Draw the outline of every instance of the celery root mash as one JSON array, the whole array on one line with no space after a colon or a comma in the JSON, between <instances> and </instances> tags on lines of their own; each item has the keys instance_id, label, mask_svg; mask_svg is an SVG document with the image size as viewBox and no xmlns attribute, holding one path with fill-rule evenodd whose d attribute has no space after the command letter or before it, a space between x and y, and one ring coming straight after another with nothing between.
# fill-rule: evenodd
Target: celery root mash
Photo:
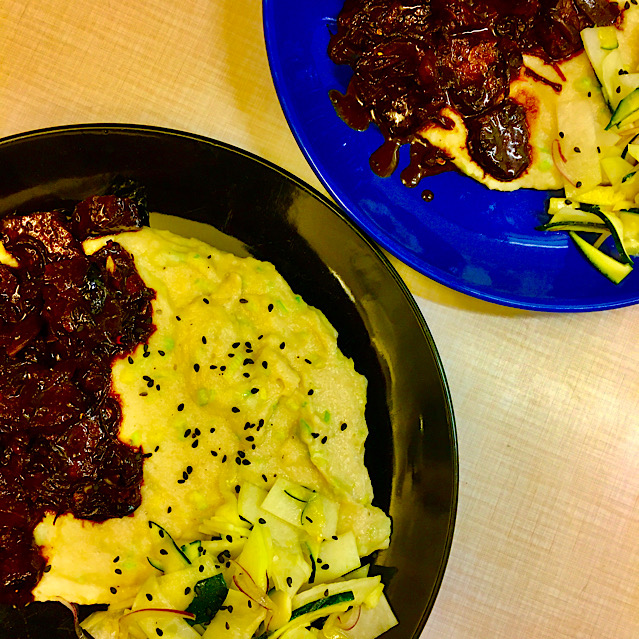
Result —
<instances>
[{"instance_id":1,"label":"celery root mash","mask_svg":"<svg viewBox=\"0 0 639 639\"><path fill-rule=\"evenodd\" d=\"M364 417L366 381L337 347L336 332L323 315L294 294L271 264L218 251L198 240L181 238L169 232L147 228L111 236L134 256L135 264L145 283L156 291L152 314L156 329L146 345L113 365L113 390L122 399L123 415L120 439L142 448L145 456L141 506L130 516L97 523L66 516L47 516L34 533L50 566L33 593L38 601L60 597L80 604L109 603L112 609L130 609L144 584L167 572L167 535L187 558L189 545L199 540L244 540L259 524L249 521L250 512L267 512L265 497L291 496L292 507L303 503L301 515L279 512L267 540L272 554L289 549L297 569L284 577L280 588L292 597L301 584L291 582L321 573L322 544L347 539L360 558L389 544L390 519L371 503L373 494L363 457L367 429ZM92 253L108 241L108 237L85 241L85 252ZM285 535L297 530L298 545ZM277 565L267 585L272 588Z\"/></svg>"}]
</instances>

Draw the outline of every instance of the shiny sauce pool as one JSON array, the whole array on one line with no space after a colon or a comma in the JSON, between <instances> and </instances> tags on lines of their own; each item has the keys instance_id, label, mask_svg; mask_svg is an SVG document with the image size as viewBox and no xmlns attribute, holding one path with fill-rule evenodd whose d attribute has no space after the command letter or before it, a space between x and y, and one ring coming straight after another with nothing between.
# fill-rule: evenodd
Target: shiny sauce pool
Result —
<instances>
[{"instance_id":1,"label":"shiny sauce pool","mask_svg":"<svg viewBox=\"0 0 639 639\"><path fill-rule=\"evenodd\" d=\"M126 357L153 332L151 301L156 294L144 284L129 253L113 241L89 257L82 250L83 239L141 225L144 215L130 199L108 195L85 199L70 213L58 210L0 219L0 240L18 265L0 265L0 497L0 602L21 606L32 600L32 590L46 569L46 559L34 541L33 530L46 513L71 514L78 518L95 521L131 514L139 504L144 452L122 442L118 437L121 420L120 401L111 388L111 365L116 358Z\"/></svg>"},{"instance_id":2,"label":"shiny sauce pool","mask_svg":"<svg viewBox=\"0 0 639 639\"><path fill-rule=\"evenodd\" d=\"M521 176L530 165L529 134L524 107L509 97L510 83L522 73L524 53L534 55L550 63L561 62L582 50L580 30L588 26L613 24L619 17L619 6L606 0L346 0L337 20L337 30L331 37L328 53L333 63L350 65L354 72L345 94L332 89L330 97L337 113L352 128L363 131L373 122L384 136L385 142L371 157L371 168L378 176L387 177L397 169L400 145L410 144L410 163L400 174L404 184L415 187L423 177L455 168L449 156L420 137L419 132L433 126L452 128L454 122L441 114L444 107L452 108L460 114L468 131L467 144L471 158L489 175L501 181L511 181Z\"/></svg>"}]
</instances>

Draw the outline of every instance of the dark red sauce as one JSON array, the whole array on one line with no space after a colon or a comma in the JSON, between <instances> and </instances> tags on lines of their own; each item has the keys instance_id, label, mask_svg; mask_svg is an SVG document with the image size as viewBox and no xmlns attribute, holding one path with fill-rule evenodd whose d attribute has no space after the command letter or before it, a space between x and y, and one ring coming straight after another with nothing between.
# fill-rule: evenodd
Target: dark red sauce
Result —
<instances>
[{"instance_id":1,"label":"dark red sauce","mask_svg":"<svg viewBox=\"0 0 639 639\"><path fill-rule=\"evenodd\" d=\"M330 97L339 116L355 130L364 130L372 122L378 126L386 141L371 159L371 169L380 176L389 176L397 166L397 149L403 144L411 144L410 165L402 171L402 180L408 186L416 186L423 177L455 168L444 152L424 144L417 134L431 125L446 126L441 110L449 106L461 114L469 133L469 153L485 172L499 180L510 181L522 175L530 164L529 133L524 109L509 97L510 84L522 73L523 53L535 55L550 63L565 60L583 49L579 31L587 26L613 24L619 17L619 6L606 0L352 0L346 0L337 22L337 31L330 39L329 56L335 63L350 65L354 72L345 96L333 89Z\"/></svg>"},{"instance_id":2,"label":"dark red sauce","mask_svg":"<svg viewBox=\"0 0 639 639\"><path fill-rule=\"evenodd\" d=\"M0 602L23 606L33 598L31 592L45 570L46 560L33 540L33 530L46 513L71 513L78 518L96 521L128 515L140 504L143 452L118 440L121 417L120 401L111 389L111 366L115 358L125 356L141 343L146 342L153 331L151 301L156 294L143 283L131 255L113 241L90 257L84 254L80 243L87 237L141 225L142 217L135 204L126 198L100 195L81 202L70 215L61 210L0 219L0 239L19 264L18 268L0 265L0 480Z\"/></svg>"}]
</instances>

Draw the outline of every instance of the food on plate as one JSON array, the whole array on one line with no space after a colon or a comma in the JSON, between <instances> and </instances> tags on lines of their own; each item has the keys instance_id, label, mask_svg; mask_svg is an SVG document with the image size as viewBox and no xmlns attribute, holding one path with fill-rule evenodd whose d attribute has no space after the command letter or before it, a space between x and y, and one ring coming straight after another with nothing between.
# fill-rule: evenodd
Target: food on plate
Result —
<instances>
[{"instance_id":1,"label":"food on plate","mask_svg":"<svg viewBox=\"0 0 639 639\"><path fill-rule=\"evenodd\" d=\"M543 1L462 0L403 3L380 0L347 0L338 18L337 31L330 39L329 54L334 63L351 65L354 72L345 95L333 90L330 96L339 115L354 129L365 129L371 121L378 126L386 141L371 157L371 166L378 175L388 176L397 168L399 146L410 143L410 162L401 172L402 182L415 187L424 176L456 168L494 189L509 190L525 187L544 189L561 187L561 176L552 159L552 141L557 137L556 106L564 88L576 82L588 68L579 34L584 27L614 25L621 17L617 3L600 0L567 2Z\"/></svg>"},{"instance_id":2,"label":"food on plate","mask_svg":"<svg viewBox=\"0 0 639 639\"><path fill-rule=\"evenodd\" d=\"M550 220L539 228L545 231L567 231L587 258L602 274L618 284L633 270L632 256L639 252L639 176L637 164L639 160L639 56L639 6L631 5L625 10L621 27L592 27L581 31L585 49L594 71L572 87L570 97L561 102L558 112L559 132L553 144L556 165L560 168L565 196L550 198L548 209Z\"/></svg>"},{"instance_id":3,"label":"food on plate","mask_svg":"<svg viewBox=\"0 0 639 639\"><path fill-rule=\"evenodd\" d=\"M26 499L37 504L24 531L33 569L19 592L5 579L5 602L62 599L80 604L109 603L109 610L87 620L89 631L97 637L214 636L315 636L320 631L304 629L318 617L347 633L356 626L361 637L372 637L397 623L382 593L379 577L368 574L360 559L388 546L391 520L372 503L372 487L364 462L366 381L337 347L337 334L322 313L296 296L271 264L225 253L196 240L146 227L122 232L121 224L99 227L115 213L137 209L128 197L100 196L77 205L70 225L61 211L3 221L3 275L27 278L23 265L44 264L45 289L35 325L12 334L2 356L19 368L40 367L51 375L30 394L29 410L40 419L24 436L13 434L16 464L25 445L39 444L38 467L48 464L56 470L38 479L42 493L32 494L33 481L12 495L16 514ZM65 476L65 499L50 502L48 488ZM51 323L49 297L67 300L60 318ZM115 302L132 295L136 308L121 302L124 314L118 314ZM114 455L128 471L115 474ZM250 634L235 635L228 629L240 627ZM3 484L9 484L5 466L0 466ZM20 228L17 241L5 229ZM78 259L84 268L68 266Z\"/></svg>"}]
</instances>

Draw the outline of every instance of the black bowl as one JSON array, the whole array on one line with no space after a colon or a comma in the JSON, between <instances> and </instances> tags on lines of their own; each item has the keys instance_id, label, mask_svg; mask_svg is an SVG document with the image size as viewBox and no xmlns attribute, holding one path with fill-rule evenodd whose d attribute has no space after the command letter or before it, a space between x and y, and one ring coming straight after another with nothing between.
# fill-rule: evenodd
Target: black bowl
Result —
<instances>
[{"instance_id":1,"label":"black bowl","mask_svg":"<svg viewBox=\"0 0 639 639\"><path fill-rule=\"evenodd\" d=\"M365 455L379 504L394 520L391 547L374 558L387 583L387 594L400 623L386 635L390 638L418 638L438 593L450 549L457 502L458 464L453 412L442 365L428 329L410 293L380 250L358 231L331 202L288 173L244 151L191 134L139 126L93 125L50 129L14 136L0 142L0 214L45 210L101 192L118 175L143 182L148 192L149 209L180 218L174 222L178 227L185 220L213 225L217 231L193 224L194 231L222 249L270 261L306 301L322 310L339 332L339 346L369 381L367 415L370 432Z\"/></svg>"}]
</instances>

